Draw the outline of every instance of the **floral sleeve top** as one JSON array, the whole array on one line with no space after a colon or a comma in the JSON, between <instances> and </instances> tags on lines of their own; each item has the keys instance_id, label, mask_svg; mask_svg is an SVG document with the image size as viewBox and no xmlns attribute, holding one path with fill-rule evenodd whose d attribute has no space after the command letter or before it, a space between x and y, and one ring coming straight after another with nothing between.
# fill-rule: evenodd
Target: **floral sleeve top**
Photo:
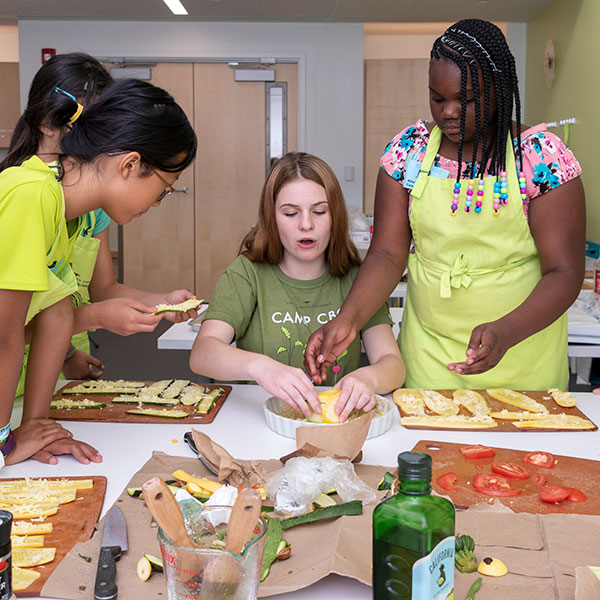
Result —
<instances>
[{"instance_id":1,"label":"floral sleeve top","mask_svg":"<svg viewBox=\"0 0 600 600\"><path fill-rule=\"evenodd\" d=\"M533 199L562 184L581 175L581 168L574 155L559 137L547 131L543 123L523 131L521 137L521 146L523 158L523 169L527 182L527 201L524 205L524 212L527 217L529 202ZM430 134L424 121L419 120L416 124L405 129L396 135L385 149L380 162L381 168L400 183L404 183L405 168L407 160L412 159L422 162ZM449 171L452 178L457 176L458 162L440 156L437 165ZM464 162L463 171L471 164ZM518 140L513 140L515 148Z\"/></svg>"}]
</instances>

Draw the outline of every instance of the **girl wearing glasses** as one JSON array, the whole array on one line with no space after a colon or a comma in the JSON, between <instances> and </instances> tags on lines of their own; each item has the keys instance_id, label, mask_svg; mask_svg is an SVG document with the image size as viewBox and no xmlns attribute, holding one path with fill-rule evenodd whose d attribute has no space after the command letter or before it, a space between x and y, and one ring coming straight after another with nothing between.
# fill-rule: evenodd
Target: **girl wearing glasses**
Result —
<instances>
[{"instance_id":1,"label":"girl wearing glasses","mask_svg":"<svg viewBox=\"0 0 600 600\"><path fill-rule=\"evenodd\" d=\"M196 137L184 112L167 92L148 83L125 79L112 86L84 110L69 96L56 92L62 101L53 114L53 127L71 127L60 141L62 152L55 169L34 155L19 166L7 168L0 173L0 297L0 448L7 463L15 463L34 456L47 462L56 462L52 454L72 453L85 463L87 459L101 460L89 445L68 440L72 435L56 423L47 419L50 399L71 340L74 324L71 294L78 288L71 264L74 243L84 223L83 215L100 208L119 224L126 224L158 203L165 193L165 181L172 186L180 174L193 160L196 150ZM26 342L30 344L29 366L25 385L25 405L22 424L12 433L9 426L13 401Z\"/></svg>"}]
</instances>

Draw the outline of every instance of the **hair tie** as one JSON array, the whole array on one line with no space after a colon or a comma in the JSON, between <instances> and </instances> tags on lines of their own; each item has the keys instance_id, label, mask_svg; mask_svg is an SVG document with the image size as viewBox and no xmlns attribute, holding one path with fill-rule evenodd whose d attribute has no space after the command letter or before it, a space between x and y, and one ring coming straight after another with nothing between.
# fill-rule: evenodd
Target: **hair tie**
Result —
<instances>
[{"instance_id":1,"label":"hair tie","mask_svg":"<svg viewBox=\"0 0 600 600\"><path fill-rule=\"evenodd\" d=\"M57 93L63 94L77 104L77 108L75 112L71 117L68 122L68 124L72 124L78 119L81 114L83 110L83 105L77 102L76 97L70 93L56 86L54 91Z\"/></svg>"}]
</instances>

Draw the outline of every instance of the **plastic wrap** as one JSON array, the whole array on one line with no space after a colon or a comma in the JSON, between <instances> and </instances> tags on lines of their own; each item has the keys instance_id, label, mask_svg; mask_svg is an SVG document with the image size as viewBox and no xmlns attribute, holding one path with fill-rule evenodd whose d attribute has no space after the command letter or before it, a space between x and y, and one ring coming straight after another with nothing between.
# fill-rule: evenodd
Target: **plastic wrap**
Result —
<instances>
[{"instance_id":1,"label":"plastic wrap","mask_svg":"<svg viewBox=\"0 0 600 600\"><path fill-rule=\"evenodd\" d=\"M335 490L343 502L359 500L366 504L376 500L376 493L357 477L352 464L347 460L337 460L330 457L314 458L297 457L289 460L283 468L270 478L265 487L266 492L274 504L275 510L288 516L298 516L312 511L314 502L322 493Z\"/></svg>"}]
</instances>

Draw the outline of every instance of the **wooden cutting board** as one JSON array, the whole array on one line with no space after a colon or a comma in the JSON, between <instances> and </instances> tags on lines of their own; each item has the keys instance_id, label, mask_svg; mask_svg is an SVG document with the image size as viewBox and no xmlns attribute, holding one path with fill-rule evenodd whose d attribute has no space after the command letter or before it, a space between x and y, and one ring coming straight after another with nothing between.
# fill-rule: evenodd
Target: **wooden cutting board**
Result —
<instances>
[{"instance_id":1,"label":"wooden cutting board","mask_svg":"<svg viewBox=\"0 0 600 600\"><path fill-rule=\"evenodd\" d=\"M44 547L56 547L55 559L51 562L31 569L40 573L40 577L25 590L15 592L17 597L39 597L43 586L48 578L60 562L76 543L86 541L92 537L96 523L98 522L105 495L107 479L103 476L92 476L88 477L48 477L47 480L70 479L76 480L87 479L92 479L94 484L92 489L82 490L77 490L77 500L60 506L57 513L46 518L44 522L51 522L53 526L52 534L44 534ZM1 481L7 481L19 480L19 478L1 479ZM93 560L97 561L97 557L89 557Z\"/></svg>"},{"instance_id":2,"label":"wooden cutting board","mask_svg":"<svg viewBox=\"0 0 600 600\"><path fill-rule=\"evenodd\" d=\"M215 405L208 414L194 414L195 406L186 406L179 404L171 407L150 405L145 405L149 408L164 408L180 410L187 412L189 416L184 418L169 418L129 414L125 411L138 407L134 404L112 404L112 399L121 394L68 394L68 388L80 385L81 381L72 381L55 393L53 400L65 398L72 399L80 399L87 398L100 402L107 403L105 407L94 409L51 409L49 415L51 419L70 421L80 421L134 423L203 424L212 423L233 388L229 385L211 384L202 384L206 389L222 388L225 392L217 401ZM145 381L148 385L155 382Z\"/></svg>"},{"instance_id":3,"label":"wooden cutting board","mask_svg":"<svg viewBox=\"0 0 600 600\"><path fill-rule=\"evenodd\" d=\"M520 496L495 498L516 512L552 514L600 514L600 461L554 455L557 461L553 469L546 469L523 463L522 459L529 452L511 449L495 448L496 455L492 458L466 460L458 449L466 444L460 444L425 440L417 443L413 450L427 452L433 457L432 487L439 494L450 498L457 508L465 508L483 501L491 502L492 497L477 493L472 484L473 478L478 472L491 473L491 462L510 462L525 466L530 473L530 477L526 480L509 479L512 488L524 490ZM537 472L547 475L547 485L557 485L563 487L575 487L587 495L586 502L574 502L566 501L556 504L550 504L540 500L538 495L541 488L533 483L533 477ZM457 474L456 492L449 492L440 487L437 482L438 477L449 472ZM540 446L539 451L546 450Z\"/></svg>"},{"instance_id":4,"label":"wooden cutting board","mask_svg":"<svg viewBox=\"0 0 600 600\"><path fill-rule=\"evenodd\" d=\"M548 393L541 391L525 391L517 390L545 406L548 410L550 414L556 414L563 413L580 417L593 422L590 418L577 407L565 408L559 406L550 398ZM511 421L507 420L496 419L497 427L491 428L481 428L482 431L491 432L551 432L553 431L582 433L584 431L595 431L599 427L594 423L594 427L586 430L552 429L547 428L533 429L535 428L525 429L519 428L514 426ZM523 409L501 402L491 397L483 390L476 390L487 402L493 412L499 412L505 409L511 412L522 412ZM438 430L443 430L460 431L462 428L451 428L419 426L402 424L402 426L408 429L418 429L431 431ZM454 390L434 390L451 399ZM461 405L459 414L469 416L472 414ZM474 431L478 428L464 428L465 431ZM398 408L402 416L408 416L399 407ZM425 413L433 415L435 414L426 409Z\"/></svg>"}]
</instances>

